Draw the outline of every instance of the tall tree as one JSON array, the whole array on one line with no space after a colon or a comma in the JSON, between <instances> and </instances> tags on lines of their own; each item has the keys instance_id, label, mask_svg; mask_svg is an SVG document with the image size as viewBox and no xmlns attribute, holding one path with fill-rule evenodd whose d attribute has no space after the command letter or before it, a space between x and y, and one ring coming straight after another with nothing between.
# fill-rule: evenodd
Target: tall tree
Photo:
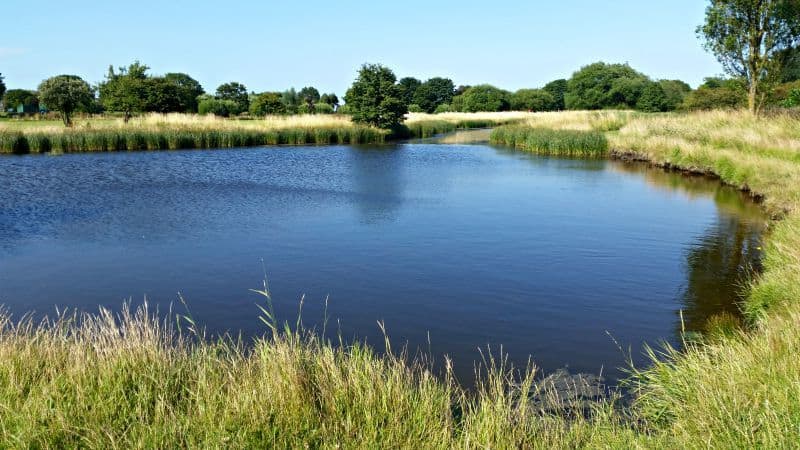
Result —
<instances>
[{"instance_id":1,"label":"tall tree","mask_svg":"<svg viewBox=\"0 0 800 450\"><path fill-rule=\"evenodd\" d=\"M221 100L227 100L235 102L238 106L238 110L236 114L246 111L248 111L249 105L249 96L246 88L243 84L236 82L229 82L219 86L216 91L216 97Z\"/></svg>"},{"instance_id":2,"label":"tall tree","mask_svg":"<svg viewBox=\"0 0 800 450\"><path fill-rule=\"evenodd\" d=\"M360 123L364 123L386 129L395 128L403 121L408 110L408 106L403 97L403 89L396 82L396 75L388 68L378 64L366 64L361 67L357 78L345 96L345 101L354 121Z\"/></svg>"},{"instance_id":3,"label":"tall tree","mask_svg":"<svg viewBox=\"0 0 800 450\"><path fill-rule=\"evenodd\" d=\"M551 94L554 98L553 109L557 111L565 110L565 93L567 89L567 85L568 83L566 79L557 79L546 84L543 89Z\"/></svg>"},{"instance_id":4,"label":"tall tree","mask_svg":"<svg viewBox=\"0 0 800 450\"><path fill-rule=\"evenodd\" d=\"M800 0L712 0L706 10L705 23L697 28L697 32L707 50L715 55L727 73L733 76L742 78L746 84L748 96L748 108L752 114L758 114L768 93L775 82L780 78L786 50L800 43Z\"/></svg>"},{"instance_id":5,"label":"tall tree","mask_svg":"<svg viewBox=\"0 0 800 450\"><path fill-rule=\"evenodd\" d=\"M200 83L185 73L167 73L164 78L176 86L180 100L180 109L182 112L193 113L197 112L198 103L197 98L201 95L205 93Z\"/></svg>"},{"instance_id":6,"label":"tall tree","mask_svg":"<svg viewBox=\"0 0 800 450\"><path fill-rule=\"evenodd\" d=\"M94 100L94 93L90 85L78 76L72 75L60 75L45 80L39 85L38 90L41 102L45 104L49 109L59 112L65 125L72 126L71 118L73 113L78 110L89 107Z\"/></svg>"},{"instance_id":7,"label":"tall tree","mask_svg":"<svg viewBox=\"0 0 800 450\"><path fill-rule=\"evenodd\" d=\"M408 104L413 103L413 99L416 91L422 83L419 79L412 77L405 77L400 79L398 83L401 87L403 91L403 95L404 101Z\"/></svg>"},{"instance_id":8,"label":"tall tree","mask_svg":"<svg viewBox=\"0 0 800 450\"><path fill-rule=\"evenodd\" d=\"M0 73L0 99L2 99L6 91L6 86L4 82L4 78L2 75L2 73Z\"/></svg>"},{"instance_id":9,"label":"tall tree","mask_svg":"<svg viewBox=\"0 0 800 450\"><path fill-rule=\"evenodd\" d=\"M339 106L339 100L338 96L334 93L329 93L327 94L323 94L320 99L320 102L323 103L330 105L334 110Z\"/></svg>"},{"instance_id":10,"label":"tall tree","mask_svg":"<svg viewBox=\"0 0 800 450\"><path fill-rule=\"evenodd\" d=\"M117 72L110 65L104 82L100 83L99 90L100 102L108 111L123 112L126 124L134 113L146 111L148 94L147 77L148 66L141 64L138 60L126 67L120 67Z\"/></svg>"},{"instance_id":11,"label":"tall tree","mask_svg":"<svg viewBox=\"0 0 800 450\"><path fill-rule=\"evenodd\" d=\"M313 114L315 107L316 103L318 103L320 99L320 95L319 91L315 87L308 86L301 89L298 93L299 98L306 107L306 111Z\"/></svg>"},{"instance_id":12,"label":"tall tree","mask_svg":"<svg viewBox=\"0 0 800 450\"><path fill-rule=\"evenodd\" d=\"M439 77L434 77L421 84L416 90L414 94L412 103L416 104L424 111L428 113L433 113L438 106L442 104L449 104L454 96L455 87L451 79Z\"/></svg>"},{"instance_id":13,"label":"tall tree","mask_svg":"<svg viewBox=\"0 0 800 450\"><path fill-rule=\"evenodd\" d=\"M22 89L9 89L3 98L3 103L6 108L13 108L15 109L21 105L28 109L38 109L39 101L36 92Z\"/></svg>"}]
</instances>

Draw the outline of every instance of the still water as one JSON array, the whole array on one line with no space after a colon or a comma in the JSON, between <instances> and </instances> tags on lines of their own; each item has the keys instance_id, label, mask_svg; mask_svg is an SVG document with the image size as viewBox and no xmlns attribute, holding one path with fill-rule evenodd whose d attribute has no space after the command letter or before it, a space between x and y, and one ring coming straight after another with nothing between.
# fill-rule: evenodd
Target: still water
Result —
<instances>
[{"instance_id":1,"label":"still water","mask_svg":"<svg viewBox=\"0 0 800 450\"><path fill-rule=\"evenodd\" d=\"M377 321L383 321L394 345L454 359L458 376L469 378L480 349L506 352L511 362L524 366L529 357L546 372L566 367L572 372L603 373L613 380L629 354L642 364L642 343L679 342L682 310L685 329L701 331L709 317L722 311L736 312L738 285L759 256L758 244L765 221L759 209L737 192L712 181L617 162L549 159L483 145L408 144L373 147L282 147L227 150L0 157L0 303L17 316L30 311L51 315L57 306L96 311L99 304L117 310L126 299L160 305L162 312L182 294L193 316L212 333L229 331L250 336L266 332L258 317L262 299L248 290L260 287L266 271L279 317L294 323L301 296L305 295L302 318L307 327L321 326L328 297L328 326L347 340L361 339L382 350L383 340Z\"/></svg>"}]
</instances>

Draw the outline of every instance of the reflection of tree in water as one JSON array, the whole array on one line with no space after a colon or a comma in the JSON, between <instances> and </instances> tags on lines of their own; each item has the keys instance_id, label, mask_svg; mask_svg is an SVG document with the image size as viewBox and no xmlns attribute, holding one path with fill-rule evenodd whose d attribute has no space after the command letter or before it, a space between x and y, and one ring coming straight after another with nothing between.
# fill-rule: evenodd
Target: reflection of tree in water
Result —
<instances>
[{"instance_id":1,"label":"reflection of tree in water","mask_svg":"<svg viewBox=\"0 0 800 450\"><path fill-rule=\"evenodd\" d=\"M686 253L687 284L683 296L683 319L686 332L704 332L709 319L720 314L726 313L734 317L741 317L740 303L743 299L745 283L754 271L758 271L760 263L760 240L766 221L762 210L743 193L731 187L722 185L719 181L700 176L666 171L638 163L613 163L613 170L641 175L650 186L672 193L681 193L689 198L712 197L719 212L717 221ZM677 330L679 335L682 324L678 323Z\"/></svg>"},{"instance_id":2,"label":"reflection of tree in water","mask_svg":"<svg viewBox=\"0 0 800 450\"><path fill-rule=\"evenodd\" d=\"M374 223L391 221L403 202L404 198L405 182L403 177L404 163L402 153L399 146L382 146L380 147L357 147L353 149L352 163L356 205L362 216L362 220L367 223Z\"/></svg>"},{"instance_id":3,"label":"reflection of tree in water","mask_svg":"<svg viewBox=\"0 0 800 450\"><path fill-rule=\"evenodd\" d=\"M686 252L687 285L683 297L683 313L684 323L687 331L701 332L705 330L708 319L721 313L727 313L737 317L741 315L739 304L743 299L744 286L753 270L759 270L760 253L758 249L763 228L759 223L745 220L741 217L723 212L715 225L711 227L701 239Z\"/></svg>"}]
</instances>

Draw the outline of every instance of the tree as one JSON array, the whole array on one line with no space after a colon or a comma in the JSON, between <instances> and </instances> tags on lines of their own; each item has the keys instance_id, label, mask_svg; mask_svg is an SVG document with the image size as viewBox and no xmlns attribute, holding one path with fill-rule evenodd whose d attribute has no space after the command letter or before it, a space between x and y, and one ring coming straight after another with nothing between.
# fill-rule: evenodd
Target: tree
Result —
<instances>
[{"instance_id":1,"label":"tree","mask_svg":"<svg viewBox=\"0 0 800 450\"><path fill-rule=\"evenodd\" d=\"M594 110L608 108L635 108L643 89L651 81L648 77L625 64L609 64L598 62L583 67L579 70L568 80L565 95L565 108L570 109L580 109Z\"/></svg>"},{"instance_id":2,"label":"tree","mask_svg":"<svg viewBox=\"0 0 800 450\"><path fill-rule=\"evenodd\" d=\"M78 76L72 75L60 75L45 80L39 85L38 90L41 102L45 104L49 109L59 112L63 121L66 126L72 126L71 117L74 111L90 106L94 99L94 93L90 85Z\"/></svg>"},{"instance_id":3,"label":"tree","mask_svg":"<svg viewBox=\"0 0 800 450\"><path fill-rule=\"evenodd\" d=\"M800 80L800 46L783 51L781 58L783 62L783 68L781 78L781 83L787 83Z\"/></svg>"},{"instance_id":4,"label":"tree","mask_svg":"<svg viewBox=\"0 0 800 450\"><path fill-rule=\"evenodd\" d=\"M418 86L414 94L412 103L418 105L424 111L428 113L433 113L438 105L450 103L454 95L455 87L451 79L435 77L430 79Z\"/></svg>"},{"instance_id":5,"label":"tree","mask_svg":"<svg viewBox=\"0 0 800 450\"><path fill-rule=\"evenodd\" d=\"M636 105L636 109L645 112L663 112L668 110L667 96L660 84L656 82L650 82L643 88Z\"/></svg>"},{"instance_id":6,"label":"tree","mask_svg":"<svg viewBox=\"0 0 800 450\"><path fill-rule=\"evenodd\" d=\"M117 73L110 65L104 82L100 83L99 90L100 102L108 111L123 112L126 124L133 114L146 111L148 93L147 78L147 71L149 67L136 61L127 67L120 67Z\"/></svg>"},{"instance_id":7,"label":"tree","mask_svg":"<svg viewBox=\"0 0 800 450\"><path fill-rule=\"evenodd\" d=\"M229 111L230 114L239 114L249 110L249 96L246 88L243 84L236 82L228 82L230 83L225 83L219 86L216 91L216 97L220 100L227 100L236 103L237 107L235 111Z\"/></svg>"},{"instance_id":8,"label":"tree","mask_svg":"<svg viewBox=\"0 0 800 450\"><path fill-rule=\"evenodd\" d=\"M335 93L330 93L328 94L323 94L320 99L320 103L324 103L329 105L335 110L338 108L339 104L339 99Z\"/></svg>"},{"instance_id":9,"label":"tree","mask_svg":"<svg viewBox=\"0 0 800 450\"><path fill-rule=\"evenodd\" d=\"M565 109L565 102L564 98L567 87L567 79L559 79L550 82L543 87L543 91L544 90L551 94L554 100L553 106L553 110L557 111L561 111Z\"/></svg>"},{"instance_id":10,"label":"tree","mask_svg":"<svg viewBox=\"0 0 800 450\"><path fill-rule=\"evenodd\" d=\"M300 103L300 99L298 94L293 87L282 93L282 101L286 107L287 113L292 114L297 114Z\"/></svg>"},{"instance_id":11,"label":"tree","mask_svg":"<svg viewBox=\"0 0 800 450\"><path fill-rule=\"evenodd\" d=\"M404 101L408 104L414 103L413 99L416 91L422 83L420 80L413 77L405 77L400 79L398 83L401 87L403 91L403 97Z\"/></svg>"},{"instance_id":12,"label":"tree","mask_svg":"<svg viewBox=\"0 0 800 450\"><path fill-rule=\"evenodd\" d=\"M222 100L210 95L202 95L198 97L198 113L201 115L211 114L222 117L227 117L232 114L238 114L240 106L238 103L230 100Z\"/></svg>"},{"instance_id":13,"label":"tree","mask_svg":"<svg viewBox=\"0 0 800 450\"><path fill-rule=\"evenodd\" d=\"M680 80L659 80L658 82L663 90L666 97L666 111L673 111L679 108L683 103L686 97L692 90L688 84Z\"/></svg>"},{"instance_id":14,"label":"tree","mask_svg":"<svg viewBox=\"0 0 800 450\"><path fill-rule=\"evenodd\" d=\"M301 101L305 106L308 113L314 113L315 105L319 102L320 98L319 92L316 88L308 86L301 89L298 93L298 95Z\"/></svg>"},{"instance_id":15,"label":"tree","mask_svg":"<svg viewBox=\"0 0 800 450\"><path fill-rule=\"evenodd\" d=\"M403 90L400 85L396 84L396 75L388 68L378 64L366 64L361 67L357 78L344 97L353 121L387 129L395 128L403 121L408 110L408 106L403 97Z\"/></svg>"},{"instance_id":16,"label":"tree","mask_svg":"<svg viewBox=\"0 0 800 450\"><path fill-rule=\"evenodd\" d=\"M746 103L747 97L745 88L739 80L735 79L725 79L713 77L711 78L706 78L705 82L695 90L688 94L684 100L682 107L689 110L733 109L743 107Z\"/></svg>"},{"instance_id":17,"label":"tree","mask_svg":"<svg viewBox=\"0 0 800 450\"><path fill-rule=\"evenodd\" d=\"M197 98L205 92L200 83L188 75L183 73L168 73L164 75L164 79L176 86L179 99L179 109L181 112L192 113L197 112L198 108Z\"/></svg>"},{"instance_id":18,"label":"tree","mask_svg":"<svg viewBox=\"0 0 800 450\"><path fill-rule=\"evenodd\" d=\"M505 111L510 110L510 100L511 94L508 92L487 84L469 87L462 95L463 99L463 103L462 112Z\"/></svg>"},{"instance_id":19,"label":"tree","mask_svg":"<svg viewBox=\"0 0 800 450\"><path fill-rule=\"evenodd\" d=\"M780 79L785 51L800 43L800 2L796 0L712 0L706 10L705 23L697 28L697 34L704 42L705 48L714 54L729 75L743 79L746 85L748 110L753 114L758 114L771 87Z\"/></svg>"},{"instance_id":20,"label":"tree","mask_svg":"<svg viewBox=\"0 0 800 450\"><path fill-rule=\"evenodd\" d=\"M282 101L281 93L273 92L266 92L257 95L250 103L249 113L254 116L275 115L286 114L286 107Z\"/></svg>"},{"instance_id":21,"label":"tree","mask_svg":"<svg viewBox=\"0 0 800 450\"><path fill-rule=\"evenodd\" d=\"M512 95L511 100L511 109L518 111L549 111L555 109L555 98L551 93L543 89L521 89Z\"/></svg>"},{"instance_id":22,"label":"tree","mask_svg":"<svg viewBox=\"0 0 800 450\"><path fill-rule=\"evenodd\" d=\"M4 82L4 78L2 75L2 73L0 73L0 99L3 98L4 95L6 91L6 86Z\"/></svg>"},{"instance_id":23,"label":"tree","mask_svg":"<svg viewBox=\"0 0 800 450\"><path fill-rule=\"evenodd\" d=\"M3 101L5 108L11 108L15 109L22 105L27 110L38 110L39 102L36 92L22 89L13 89L6 91Z\"/></svg>"},{"instance_id":24,"label":"tree","mask_svg":"<svg viewBox=\"0 0 800 450\"><path fill-rule=\"evenodd\" d=\"M185 100L182 96L178 85L164 77L152 77L144 80L145 94L144 110L148 112L168 113L171 112L185 112L183 101Z\"/></svg>"}]
</instances>

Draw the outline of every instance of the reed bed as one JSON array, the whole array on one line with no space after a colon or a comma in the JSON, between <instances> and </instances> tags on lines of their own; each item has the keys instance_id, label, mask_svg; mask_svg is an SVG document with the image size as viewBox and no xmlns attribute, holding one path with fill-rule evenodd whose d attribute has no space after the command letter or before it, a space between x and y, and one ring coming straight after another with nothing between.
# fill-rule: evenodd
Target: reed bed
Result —
<instances>
[{"instance_id":1,"label":"reed bed","mask_svg":"<svg viewBox=\"0 0 800 450\"><path fill-rule=\"evenodd\" d=\"M490 142L494 144L505 145L518 149L543 155L569 157L604 157L608 149L608 142L605 135L598 131L589 131L562 129L537 128L526 126L503 126L493 130L490 137Z\"/></svg>"}]
</instances>

